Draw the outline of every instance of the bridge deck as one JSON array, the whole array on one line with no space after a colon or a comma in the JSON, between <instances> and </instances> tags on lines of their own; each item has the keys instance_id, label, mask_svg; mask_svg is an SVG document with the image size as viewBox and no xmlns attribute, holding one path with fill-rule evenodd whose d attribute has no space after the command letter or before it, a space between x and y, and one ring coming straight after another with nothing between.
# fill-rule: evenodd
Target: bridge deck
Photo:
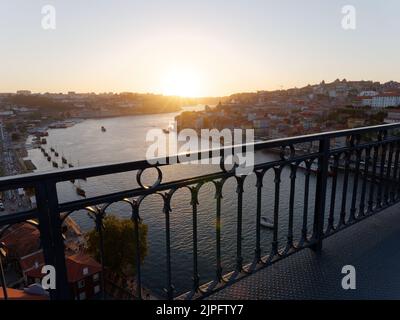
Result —
<instances>
[{"instance_id":1,"label":"bridge deck","mask_svg":"<svg viewBox=\"0 0 400 320\"><path fill-rule=\"evenodd\" d=\"M306 249L254 274L223 290L212 295L208 299L249 299L253 300L262 299L400 299L400 205L397 205L340 232L325 240L321 254L317 254L310 250ZM344 265L353 265L356 269L356 290L343 290L341 285L342 277L341 270Z\"/></svg>"}]
</instances>

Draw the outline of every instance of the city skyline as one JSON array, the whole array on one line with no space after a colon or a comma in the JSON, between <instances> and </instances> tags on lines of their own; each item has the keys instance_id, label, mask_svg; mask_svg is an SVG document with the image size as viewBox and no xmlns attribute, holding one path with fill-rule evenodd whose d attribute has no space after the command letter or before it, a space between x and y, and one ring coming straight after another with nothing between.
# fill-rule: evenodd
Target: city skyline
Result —
<instances>
[{"instance_id":1,"label":"city skyline","mask_svg":"<svg viewBox=\"0 0 400 320\"><path fill-rule=\"evenodd\" d=\"M309 86L314 87L320 86L324 84L326 85L333 84L338 81L343 82L344 81L348 83L361 82L371 82L375 84L378 83L382 84L399 83L399 81L394 79L389 80L384 82L380 82L373 79L344 79L337 78L329 82L323 78L321 81L314 83L308 83L303 85L299 87L292 87L272 89L273 90L262 89L254 91L231 92L224 96L198 96L186 97L177 95L176 97L186 98L190 99L203 98L217 98L228 97L232 95L249 93L264 92L269 92L282 91L305 88ZM98 92L93 91L83 92L78 92L71 90L67 88L63 90L55 92L45 91L37 92L33 91L28 88L20 88L12 92L4 92L0 91L0 95L15 94L28 95L57 95L61 94L66 95L89 95L93 94L98 95L118 95L123 94L154 95L175 96L173 95L169 95L164 93L150 92L121 91L117 92L110 91Z\"/></svg>"},{"instance_id":2,"label":"city skyline","mask_svg":"<svg viewBox=\"0 0 400 320\"><path fill-rule=\"evenodd\" d=\"M136 3L125 1L106 2L86 3L54 1L50 3L56 10L56 30L43 30L41 23L43 16L41 9L47 2L4 1L0 6L0 37L4 46L0 54L1 67L0 92L10 92L25 89L35 92L126 92L149 93L195 97L210 96L224 96L238 92L251 92L262 90L286 89L319 82L324 78L328 83L337 79L387 81L396 80L400 67L396 61L400 48L394 41L400 23L396 17L400 4L395 1L386 1L384 5L371 1L353 1L357 22L355 30L344 30L341 24L344 15L341 10L347 3L335 0L328 3L313 1L299 4L294 1L284 1L277 4L270 1L234 1L228 6L222 2L189 3L176 0L167 3L159 1Z\"/></svg>"}]
</instances>

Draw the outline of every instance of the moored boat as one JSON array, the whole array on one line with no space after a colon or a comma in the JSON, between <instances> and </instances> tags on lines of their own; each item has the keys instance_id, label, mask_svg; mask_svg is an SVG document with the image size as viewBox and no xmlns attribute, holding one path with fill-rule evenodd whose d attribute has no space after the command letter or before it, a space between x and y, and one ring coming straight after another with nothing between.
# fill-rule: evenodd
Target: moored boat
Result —
<instances>
[{"instance_id":1,"label":"moored boat","mask_svg":"<svg viewBox=\"0 0 400 320\"><path fill-rule=\"evenodd\" d=\"M81 187L77 187L76 190L76 191L79 196L86 197L86 193L85 192Z\"/></svg>"},{"instance_id":2,"label":"moored boat","mask_svg":"<svg viewBox=\"0 0 400 320\"><path fill-rule=\"evenodd\" d=\"M264 228L272 229L274 228L274 224L271 220L266 217L261 217L261 221L260 222L261 226L266 227Z\"/></svg>"}]
</instances>

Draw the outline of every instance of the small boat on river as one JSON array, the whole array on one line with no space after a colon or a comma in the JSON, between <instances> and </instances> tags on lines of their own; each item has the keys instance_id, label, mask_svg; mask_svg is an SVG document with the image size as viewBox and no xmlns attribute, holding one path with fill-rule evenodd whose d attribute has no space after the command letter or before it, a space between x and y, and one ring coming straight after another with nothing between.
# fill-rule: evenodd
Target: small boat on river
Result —
<instances>
[{"instance_id":1,"label":"small boat on river","mask_svg":"<svg viewBox=\"0 0 400 320\"><path fill-rule=\"evenodd\" d=\"M262 226L269 229L274 229L274 224L271 220L266 217L261 217L261 221L260 222L261 226Z\"/></svg>"}]
</instances>

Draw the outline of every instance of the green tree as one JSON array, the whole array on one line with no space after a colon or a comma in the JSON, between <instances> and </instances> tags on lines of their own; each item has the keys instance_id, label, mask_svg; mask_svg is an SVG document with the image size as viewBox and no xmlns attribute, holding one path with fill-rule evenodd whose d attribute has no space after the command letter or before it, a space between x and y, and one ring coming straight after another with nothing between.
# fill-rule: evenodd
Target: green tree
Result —
<instances>
[{"instance_id":1,"label":"green tree","mask_svg":"<svg viewBox=\"0 0 400 320\"><path fill-rule=\"evenodd\" d=\"M128 277L133 276L136 272L136 242L135 237L134 224L131 220L121 219L110 215L103 219L104 227L103 231L104 251L104 265L117 274ZM92 255L96 260L100 261L100 245L99 234L95 229L86 234L86 236L88 253ZM139 223L139 239L140 261L142 263L147 254L147 236L148 226L142 223Z\"/></svg>"}]
</instances>

